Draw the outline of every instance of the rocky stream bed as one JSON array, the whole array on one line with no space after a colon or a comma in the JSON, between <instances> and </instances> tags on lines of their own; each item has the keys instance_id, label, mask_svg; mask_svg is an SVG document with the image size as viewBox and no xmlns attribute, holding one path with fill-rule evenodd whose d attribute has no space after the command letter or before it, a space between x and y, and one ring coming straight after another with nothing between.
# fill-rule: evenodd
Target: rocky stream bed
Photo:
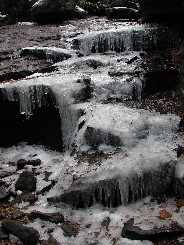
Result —
<instances>
[{"instance_id":1,"label":"rocky stream bed","mask_svg":"<svg viewBox=\"0 0 184 245\"><path fill-rule=\"evenodd\" d=\"M83 20L73 20L54 25L40 25L28 22L22 22L11 25L1 24L0 29L1 33L0 40L0 163L0 244L30 244L95 245L99 244L110 245L157 245L184 244L184 197L183 130L184 122L182 81L180 71L180 56L179 49L181 41L177 28L159 24L143 24L103 18L91 17Z\"/></svg>"}]
</instances>

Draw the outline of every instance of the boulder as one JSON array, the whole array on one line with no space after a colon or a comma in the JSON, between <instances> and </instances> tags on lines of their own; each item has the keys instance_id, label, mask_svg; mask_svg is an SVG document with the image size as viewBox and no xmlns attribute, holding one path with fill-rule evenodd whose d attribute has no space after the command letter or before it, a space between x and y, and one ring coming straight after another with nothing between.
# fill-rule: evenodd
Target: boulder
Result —
<instances>
[{"instance_id":1,"label":"boulder","mask_svg":"<svg viewBox=\"0 0 184 245\"><path fill-rule=\"evenodd\" d=\"M138 19L140 17L138 11L136 9L124 7L114 7L112 8L107 8L106 11L106 16L110 19L130 19L130 20L134 19Z\"/></svg>"},{"instance_id":2,"label":"boulder","mask_svg":"<svg viewBox=\"0 0 184 245\"><path fill-rule=\"evenodd\" d=\"M10 233L17 237L25 244L29 245L33 245L37 244L38 241L40 236L38 231L31 227L27 227L25 226L21 223L17 221L8 220L2 223L3 228L9 232Z\"/></svg>"},{"instance_id":3,"label":"boulder","mask_svg":"<svg viewBox=\"0 0 184 245\"><path fill-rule=\"evenodd\" d=\"M31 17L33 21L40 23L48 23L61 22L64 20L70 19L73 18L74 11L75 9L75 4L76 6L75 0L39 0L41 1L37 1L33 6L31 10Z\"/></svg>"},{"instance_id":4,"label":"boulder","mask_svg":"<svg viewBox=\"0 0 184 245\"><path fill-rule=\"evenodd\" d=\"M31 192L36 190L36 177L31 173L27 171L25 171L21 173L15 185L15 189L18 190L20 190L24 192Z\"/></svg>"}]
</instances>

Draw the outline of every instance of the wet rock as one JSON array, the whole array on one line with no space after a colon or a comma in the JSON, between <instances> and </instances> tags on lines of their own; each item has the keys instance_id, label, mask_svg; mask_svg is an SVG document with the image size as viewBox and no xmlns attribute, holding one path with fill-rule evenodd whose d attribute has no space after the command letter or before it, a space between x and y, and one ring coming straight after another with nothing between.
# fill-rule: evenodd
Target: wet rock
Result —
<instances>
[{"instance_id":1,"label":"wet rock","mask_svg":"<svg viewBox=\"0 0 184 245\"><path fill-rule=\"evenodd\" d=\"M48 240L44 240L40 241L40 244L43 245L60 245L60 243L55 239L54 238L50 233L49 238Z\"/></svg>"},{"instance_id":2,"label":"wet rock","mask_svg":"<svg viewBox=\"0 0 184 245\"><path fill-rule=\"evenodd\" d=\"M64 221L64 216L60 213L44 213L37 211L32 211L28 216L28 218L32 220L33 219L35 219L40 218L41 220L48 221L52 223L63 223Z\"/></svg>"},{"instance_id":3,"label":"wet rock","mask_svg":"<svg viewBox=\"0 0 184 245\"><path fill-rule=\"evenodd\" d=\"M60 1L52 0L42 0L37 2L34 4L31 10L31 12L32 20L39 23L49 23L60 22L64 20L73 18L73 17L75 6L76 5L74 0L58 0Z\"/></svg>"},{"instance_id":4,"label":"wet rock","mask_svg":"<svg viewBox=\"0 0 184 245\"><path fill-rule=\"evenodd\" d=\"M31 227L27 227L25 226L21 223L17 221L8 220L2 223L3 228L5 228L9 233L14 235L20 239L24 244L33 245L37 244L38 241L40 236L38 231Z\"/></svg>"},{"instance_id":5,"label":"wet rock","mask_svg":"<svg viewBox=\"0 0 184 245\"><path fill-rule=\"evenodd\" d=\"M148 240L153 241L158 240L162 240L176 237L184 233L184 228L179 225L177 224L179 223L174 222L169 225L160 228L155 226L155 227L149 230L144 230L142 229L138 226L134 226L134 220L132 217L131 219L126 222L128 223L125 223L124 227L122 230L122 237L127 238L133 240Z\"/></svg>"},{"instance_id":6,"label":"wet rock","mask_svg":"<svg viewBox=\"0 0 184 245\"><path fill-rule=\"evenodd\" d=\"M60 226L64 232L64 236L68 237L77 236L77 234L78 234L80 230L80 226L79 224L66 221L67 222L63 222Z\"/></svg>"},{"instance_id":7,"label":"wet rock","mask_svg":"<svg viewBox=\"0 0 184 245\"><path fill-rule=\"evenodd\" d=\"M14 200L13 199L11 203L14 204L21 204L23 202L32 204L36 201L38 200L37 196L35 196L35 194L30 193L27 193L23 194L16 196Z\"/></svg>"},{"instance_id":8,"label":"wet rock","mask_svg":"<svg viewBox=\"0 0 184 245\"><path fill-rule=\"evenodd\" d=\"M8 239L9 236L6 230L0 225L0 240L3 240Z\"/></svg>"},{"instance_id":9,"label":"wet rock","mask_svg":"<svg viewBox=\"0 0 184 245\"><path fill-rule=\"evenodd\" d=\"M2 186L0 186L0 202L4 202L5 201L10 197L10 193Z\"/></svg>"},{"instance_id":10,"label":"wet rock","mask_svg":"<svg viewBox=\"0 0 184 245\"><path fill-rule=\"evenodd\" d=\"M15 188L16 190L20 190L24 192L32 192L36 190L36 183L37 181L35 176L31 173L27 171L25 171L20 174L18 179L16 183L15 184Z\"/></svg>"},{"instance_id":11,"label":"wet rock","mask_svg":"<svg viewBox=\"0 0 184 245\"><path fill-rule=\"evenodd\" d=\"M106 14L107 18L112 19L129 19L134 20L139 18L140 16L137 10L131 8L123 7L114 7L112 8L107 8L106 10Z\"/></svg>"},{"instance_id":12,"label":"wet rock","mask_svg":"<svg viewBox=\"0 0 184 245\"><path fill-rule=\"evenodd\" d=\"M17 161L17 170L19 170L23 169L26 165L30 165L34 167L40 166L41 164L41 160L39 159L35 159L29 160L21 159Z\"/></svg>"}]
</instances>

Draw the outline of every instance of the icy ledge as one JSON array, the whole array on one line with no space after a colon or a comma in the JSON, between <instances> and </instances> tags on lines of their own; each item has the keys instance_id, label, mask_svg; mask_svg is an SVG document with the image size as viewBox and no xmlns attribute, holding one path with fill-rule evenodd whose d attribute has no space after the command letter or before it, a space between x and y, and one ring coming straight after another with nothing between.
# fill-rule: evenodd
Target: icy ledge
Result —
<instances>
[{"instance_id":1,"label":"icy ledge","mask_svg":"<svg viewBox=\"0 0 184 245\"><path fill-rule=\"evenodd\" d=\"M166 195L171 188L174 178L176 159L176 152L172 149L176 148L176 134L179 121L179 117L172 115L160 115L141 110L130 109L119 105L97 105L89 107L84 117L80 119L83 126L79 131L74 142L78 151L87 151L87 154L94 151L104 151L107 153L113 153L107 160L103 160L102 163L98 163L96 169L80 177L72 183L68 190L53 197L48 198L50 202L66 202L78 207L90 206L96 203L100 203L106 206L112 206L125 205L150 195L157 197Z\"/></svg>"},{"instance_id":2,"label":"icy ledge","mask_svg":"<svg viewBox=\"0 0 184 245\"><path fill-rule=\"evenodd\" d=\"M66 148L68 147L78 120L80 116L80 107L79 109L75 107L75 103L85 101L90 95L86 87L85 79L80 76L74 75L59 75L55 74L52 76L44 76L39 74L35 74L35 75L26 79L15 82L8 83L4 84L0 84L0 94L3 100L14 101L20 102L20 112L28 118L32 115L36 107L41 107L47 105L48 101L47 102L48 94L52 99L53 105L59 108L59 110L61 121L61 129L63 138L61 140Z\"/></svg>"},{"instance_id":3,"label":"icy ledge","mask_svg":"<svg viewBox=\"0 0 184 245\"><path fill-rule=\"evenodd\" d=\"M72 40L71 40L74 49L78 49L82 54L87 55L94 53L102 53L107 51L111 51L122 52L126 50L137 51L141 51L139 50L146 51L150 50L161 49L171 47L178 45L178 38L175 34L171 35L170 31L166 28L158 28L158 26L138 25L133 25L131 26L125 26L120 28L116 28L103 31L95 31L83 34ZM162 40L164 36L164 41Z\"/></svg>"}]
</instances>

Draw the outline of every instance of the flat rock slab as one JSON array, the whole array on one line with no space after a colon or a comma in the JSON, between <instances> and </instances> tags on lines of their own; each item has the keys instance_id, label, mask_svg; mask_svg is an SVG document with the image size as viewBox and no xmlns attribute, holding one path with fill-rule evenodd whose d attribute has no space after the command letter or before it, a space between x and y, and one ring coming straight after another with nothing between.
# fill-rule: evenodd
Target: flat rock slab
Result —
<instances>
[{"instance_id":1,"label":"flat rock slab","mask_svg":"<svg viewBox=\"0 0 184 245\"><path fill-rule=\"evenodd\" d=\"M132 240L151 240L149 241L162 240L177 237L182 234L184 233L184 228L179 225L175 222L172 223L166 227L155 227L149 230L144 230L142 229L138 226L134 226L134 220L133 218L129 220L128 220L124 227L122 231L122 237L128 238Z\"/></svg>"}]
</instances>

